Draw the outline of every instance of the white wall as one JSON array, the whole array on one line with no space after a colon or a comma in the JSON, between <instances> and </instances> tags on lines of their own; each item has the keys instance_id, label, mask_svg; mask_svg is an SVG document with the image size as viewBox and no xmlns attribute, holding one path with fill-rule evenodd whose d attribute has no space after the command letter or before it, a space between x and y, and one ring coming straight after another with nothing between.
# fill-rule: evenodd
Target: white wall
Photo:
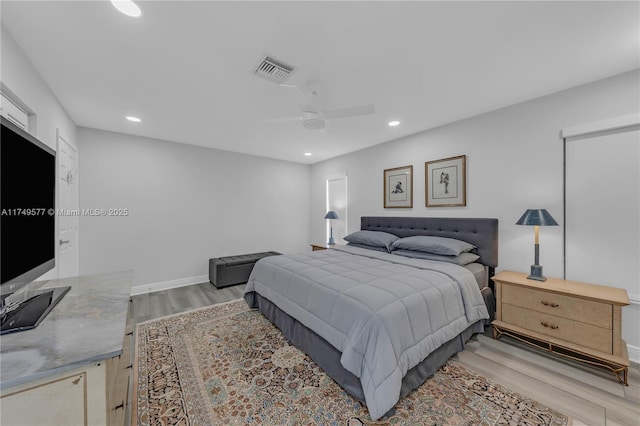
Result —
<instances>
[{"instance_id":1,"label":"white wall","mask_svg":"<svg viewBox=\"0 0 640 426\"><path fill-rule=\"evenodd\" d=\"M309 166L229 152L80 127L78 131L79 144L82 155L80 170L80 209L125 208L130 211L127 217L81 217L80 273L87 274L116 270L134 269L134 286L180 280L203 282L202 277L208 276L208 259L221 256L272 250L285 253L309 250Z\"/></svg>"},{"instance_id":2,"label":"white wall","mask_svg":"<svg viewBox=\"0 0 640 426\"><path fill-rule=\"evenodd\" d=\"M34 112L37 116L37 125L34 133L37 138L52 148L56 150L56 129L60 128L63 133L72 140L76 140L76 125L72 120L38 72L22 51L6 28L2 24L1 29L1 71L0 76L3 86L7 88Z\"/></svg>"},{"instance_id":3,"label":"white wall","mask_svg":"<svg viewBox=\"0 0 640 426\"><path fill-rule=\"evenodd\" d=\"M25 55L5 27L1 24L1 54L0 77L3 90L7 90L10 95L14 95L21 103L25 105L36 115L35 126L31 131L38 139L55 150L56 148L57 128L72 141L76 141L76 125L72 120L38 72ZM43 279L57 278L57 268L55 268L41 277Z\"/></svg>"},{"instance_id":4,"label":"white wall","mask_svg":"<svg viewBox=\"0 0 640 426\"><path fill-rule=\"evenodd\" d=\"M527 272L533 262L533 228L514 225L526 208L546 208L562 226L562 184L563 158L560 131L567 127L639 112L640 73L638 70L467 119L313 165L311 172L311 235L313 241L324 242L324 205L325 177L348 172L349 232L359 229L359 219L362 215L453 217L497 217L500 225L499 268ZM425 208L424 162L463 154L467 155L467 207ZM414 165L414 209L383 209L383 170L406 165ZM540 232L540 261L547 276L562 277L562 227L543 227ZM623 335L628 343L640 349L639 321L631 321L630 312L639 310L637 304L623 309L625 313ZM613 286L625 286L618 283L601 283Z\"/></svg>"}]
</instances>

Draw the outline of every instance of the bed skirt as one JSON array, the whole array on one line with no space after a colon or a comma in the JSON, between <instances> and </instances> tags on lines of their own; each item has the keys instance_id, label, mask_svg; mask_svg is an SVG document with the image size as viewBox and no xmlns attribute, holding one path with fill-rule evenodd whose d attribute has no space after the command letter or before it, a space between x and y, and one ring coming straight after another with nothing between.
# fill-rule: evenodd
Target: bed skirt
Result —
<instances>
[{"instance_id":1,"label":"bed skirt","mask_svg":"<svg viewBox=\"0 0 640 426\"><path fill-rule=\"evenodd\" d=\"M343 367L340 362L342 353L317 334L287 314L270 301L255 292L250 292L243 295L250 308L256 308L275 325L280 329L287 340L312 358L315 363L321 368L347 392L366 406L364 394L359 378L354 375ZM453 355L463 350L465 343L473 334L484 332L484 321L477 321L460 334L444 344L433 352L419 364L409 370L403 379L400 395L401 399L422 384L430 377ZM394 414L394 408L384 415L389 416Z\"/></svg>"}]
</instances>

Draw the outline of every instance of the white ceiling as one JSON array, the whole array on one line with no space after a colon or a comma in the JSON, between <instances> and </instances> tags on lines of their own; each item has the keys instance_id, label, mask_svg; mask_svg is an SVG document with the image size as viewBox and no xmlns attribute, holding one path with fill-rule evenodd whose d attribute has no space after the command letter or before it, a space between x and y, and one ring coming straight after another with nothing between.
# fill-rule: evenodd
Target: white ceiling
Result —
<instances>
[{"instance_id":1,"label":"white ceiling","mask_svg":"<svg viewBox=\"0 0 640 426\"><path fill-rule=\"evenodd\" d=\"M129 18L116 11L108 1L57 2L1 1L1 19L77 125L311 164L460 119L638 68L640 64L640 31L639 2L364 2L299 2L139 1L143 14L141 18ZM325 109L373 103L377 111L372 115L330 121L323 133L302 128L296 91L259 78L250 73L264 53L298 67L287 83L305 87L310 80L321 84ZM138 115L143 121L137 124L124 120L125 115ZM401 126L387 127L388 120L401 120Z\"/></svg>"}]
</instances>

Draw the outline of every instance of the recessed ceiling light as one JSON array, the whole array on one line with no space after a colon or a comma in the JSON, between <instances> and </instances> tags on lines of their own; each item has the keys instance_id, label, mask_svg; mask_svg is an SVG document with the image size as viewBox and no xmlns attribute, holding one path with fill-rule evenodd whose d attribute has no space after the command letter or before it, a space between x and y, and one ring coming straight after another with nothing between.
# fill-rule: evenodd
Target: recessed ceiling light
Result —
<instances>
[{"instance_id":1,"label":"recessed ceiling light","mask_svg":"<svg viewBox=\"0 0 640 426\"><path fill-rule=\"evenodd\" d=\"M133 17L137 17L141 16L141 10L137 4L130 0L111 0L111 2L116 9L122 13L128 16Z\"/></svg>"},{"instance_id":2,"label":"recessed ceiling light","mask_svg":"<svg viewBox=\"0 0 640 426\"><path fill-rule=\"evenodd\" d=\"M401 123L398 121L390 121L388 124L388 126L393 127L397 126Z\"/></svg>"},{"instance_id":3,"label":"recessed ceiling light","mask_svg":"<svg viewBox=\"0 0 640 426\"><path fill-rule=\"evenodd\" d=\"M141 119L137 117L133 116L126 116L126 119L132 122L136 122L137 123L141 122Z\"/></svg>"},{"instance_id":4,"label":"recessed ceiling light","mask_svg":"<svg viewBox=\"0 0 640 426\"><path fill-rule=\"evenodd\" d=\"M312 153L308 152L304 153L305 156L312 156Z\"/></svg>"}]
</instances>

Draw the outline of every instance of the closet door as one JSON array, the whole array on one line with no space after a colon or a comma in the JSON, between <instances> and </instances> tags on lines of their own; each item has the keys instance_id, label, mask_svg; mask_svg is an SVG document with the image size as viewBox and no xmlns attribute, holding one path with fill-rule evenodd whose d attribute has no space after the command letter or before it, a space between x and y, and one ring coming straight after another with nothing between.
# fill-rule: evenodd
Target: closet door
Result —
<instances>
[{"instance_id":1,"label":"closet door","mask_svg":"<svg viewBox=\"0 0 640 426\"><path fill-rule=\"evenodd\" d=\"M566 146L566 277L568 279L626 288L629 293L640 294L640 131L637 127L607 134L602 133L568 140Z\"/></svg>"},{"instance_id":2,"label":"closet door","mask_svg":"<svg viewBox=\"0 0 640 426\"><path fill-rule=\"evenodd\" d=\"M630 359L636 360L640 358L640 129L637 124L640 120L633 119L634 125L601 131L596 130L571 137L565 137L566 184L565 201L565 274L567 279L599 284L626 289L632 305L622 308L622 337L626 341Z\"/></svg>"}]
</instances>

